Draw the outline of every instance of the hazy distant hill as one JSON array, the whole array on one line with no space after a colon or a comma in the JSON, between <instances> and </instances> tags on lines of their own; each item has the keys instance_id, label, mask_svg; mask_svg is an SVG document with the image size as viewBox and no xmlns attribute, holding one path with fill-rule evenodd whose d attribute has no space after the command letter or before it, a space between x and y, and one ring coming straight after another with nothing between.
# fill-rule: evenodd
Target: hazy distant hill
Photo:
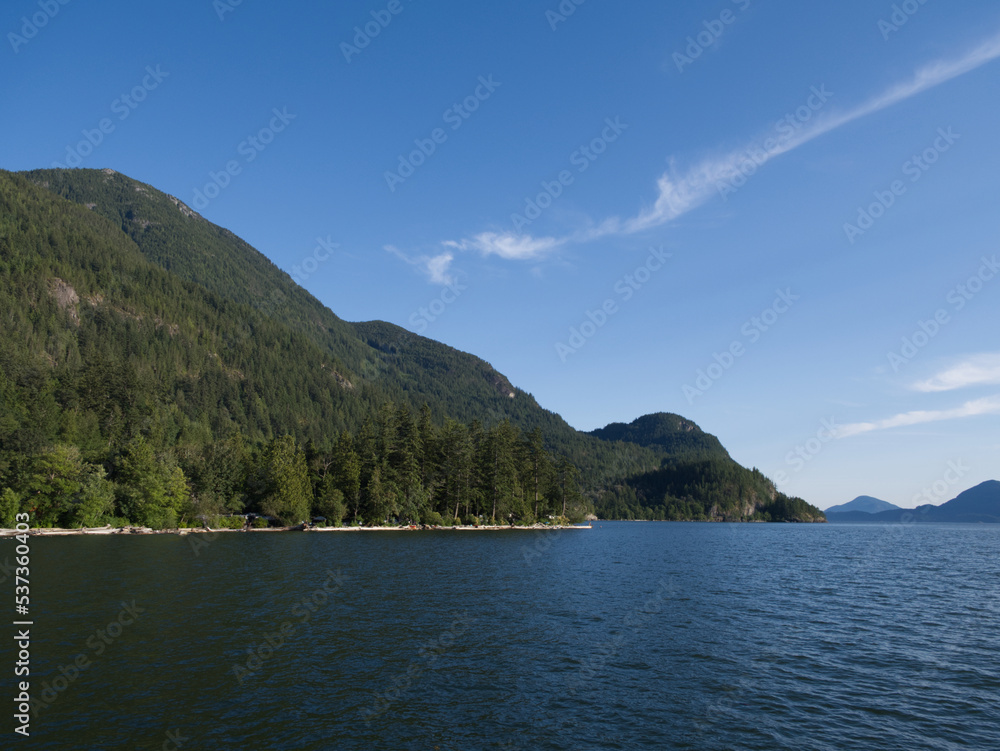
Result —
<instances>
[{"instance_id":1,"label":"hazy distant hill","mask_svg":"<svg viewBox=\"0 0 1000 751\"><path fill-rule=\"evenodd\" d=\"M938 506L928 504L912 509L899 509L874 513L857 512L832 513L827 509L828 519L832 522L875 522L879 523L920 522L964 523L1000 523L1000 481L990 480L962 493L954 499Z\"/></svg>"},{"instance_id":2,"label":"hazy distant hill","mask_svg":"<svg viewBox=\"0 0 1000 751\"><path fill-rule=\"evenodd\" d=\"M873 513L877 513L886 511L901 510L901 508L891 503L869 496L862 495L847 503L833 506L825 510L826 515L852 512Z\"/></svg>"}]
</instances>

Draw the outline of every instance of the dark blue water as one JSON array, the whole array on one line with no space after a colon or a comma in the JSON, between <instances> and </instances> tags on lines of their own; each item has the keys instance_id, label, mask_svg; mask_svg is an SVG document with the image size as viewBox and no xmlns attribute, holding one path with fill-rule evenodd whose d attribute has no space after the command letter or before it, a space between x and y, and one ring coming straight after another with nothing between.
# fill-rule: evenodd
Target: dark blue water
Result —
<instances>
[{"instance_id":1,"label":"dark blue water","mask_svg":"<svg viewBox=\"0 0 1000 751\"><path fill-rule=\"evenodd\" d=\"M42 538L33 541L33 695L52 699L39 713L27 743L11 733L8 714L2 747L42 749L795 749L1000 749L1000 526L766 525L603 523L588 531L225 535L194 553L188 537ZM6 646L0 656L7 676L15 658ZM0 560L14 552L7 541L0 543ZM88 662L75 674L78 655Z\"/></svg>"}]
</instances>

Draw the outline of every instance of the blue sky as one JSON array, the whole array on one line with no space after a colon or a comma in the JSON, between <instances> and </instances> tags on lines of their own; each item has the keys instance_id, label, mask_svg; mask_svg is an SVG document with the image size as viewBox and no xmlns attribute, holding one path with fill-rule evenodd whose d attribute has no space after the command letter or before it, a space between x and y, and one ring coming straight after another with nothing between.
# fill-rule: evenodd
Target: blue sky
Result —
<instances>
[{"instance_id":1,"label":"blue sky","mask_svg":"<svg viewBox=\"0 0 1000 751\"><path fill-rule=\"evenodd\" d=\"M586 430L656 411L679 412L720 437L736 459L777 479L780 488L824 507L867 493L906 506L946 500L981 481L1000 477L1000 342L998 336L1000 221L996 168L1000 163L1000 6L985 0L811 3L746 0L683 3L533 0L512 4L409 0L335 3L187 0L164 2L10 0L0 16L5 138L0 141L0 167L17 170L68 164L117 170L169 192L248 240L346 320L385 319L482 357L576 427Z\"/></svg>"}]
</instances>

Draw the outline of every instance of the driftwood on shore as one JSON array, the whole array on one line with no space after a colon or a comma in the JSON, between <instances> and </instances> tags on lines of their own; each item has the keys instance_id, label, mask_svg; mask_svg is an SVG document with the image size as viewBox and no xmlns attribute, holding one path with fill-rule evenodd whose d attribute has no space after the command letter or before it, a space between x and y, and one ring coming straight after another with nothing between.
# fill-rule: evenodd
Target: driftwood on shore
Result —
<instances>
[{"instance_id":1,"label":"driftwood on shore","mask_svg":"<svg viewBox=\"0 0 1000 751\"><path fill-rule=\"evenodd\" d=\"M403 532L435 530L472 531L592 529L591 525L543 525L539 524L527 526L491 525L445 527L424 525L418 526L358 527L320 527L301 524L289 527L231 529L191 528L156 530L146 527L114 527L108 526L96 528L67 529L57 528L38 528L19 533L15 530L8 529L0 530L0 537L12 536L23 534L40 537L82 535L155 535L170 534L183 536L193 534L237 533L266 533L300 531L315 532Z\"/></svg>"}]
</instances>

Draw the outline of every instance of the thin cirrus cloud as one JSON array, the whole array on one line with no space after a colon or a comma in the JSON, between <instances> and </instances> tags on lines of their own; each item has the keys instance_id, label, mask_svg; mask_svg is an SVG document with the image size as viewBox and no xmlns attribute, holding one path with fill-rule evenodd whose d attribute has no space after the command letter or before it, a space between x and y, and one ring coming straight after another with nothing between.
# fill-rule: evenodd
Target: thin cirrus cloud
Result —
<instances>
[{"instance_id":1,"label":"thin cirrus cloud","mask_svg":"<svg viewBox=\"0 0 1000 751\"><path fill-rule=\"evenodd\" d=\"M674 165L657 180L658 195L655 202L630 219L612 217L595 226L578 230L561 237L535 237L510 231L486 231L469 238L441 243L448 251L432 257L423 257L432 280L448 278L448 268L456 251L475 251L484 256L495 255L508 260L533 260L565 245L586 242L613 235L629 235L662 225L676 219L702 205L719 192L720 188L735 176L752 153L758 169L774 158L787 153L829 132L894 105L980 67L1000 57L1000 34L996 34L984 43L955 59L935 61L919 69L911 79L897 84L853 109L818 117L794 134L780 139L766 151L756 144L724 154L706 158L681 173Z\"/></svg>"},{"instance_id":2,"label":"thin cirrus cloud","mask_svg":"<svg viewBox=\"0 0 1000 751\"><path fill-rule=\"evenodd\" d=\"M415 257L409 256L392 245L385 245L385 250L410 265L420 267L428 277L430 283L445 285L452 285L455 281L454 275L450 270L451 263L454 259L454 253L446 252L432 257L424 255Z\"/></svg>"},{"instance_id":3,"label":"thin cirrus cloud","mask_svg":"<svg viewBox=\"0 0 1000 751\"><path fill-rule=\"evenodd\" d=\"M1000 395L969 401L956 408L944 410L921 410L902 413L879 421L854 423L841 426L836 430L835 437L840 439L871 432L943 421L976 417L986 415L1000 414Z\"/></svg>"},{"instance_id":4,"label":"thin cirrus cloud","mask_svg":"<svg viewBox=\"0 0 1000 751\"><path fill-rule=\"evenodd\" d=\"M915 383L912 388L917 391L927 393L943 392L976 386L987 385L1000 385L1000 353L992 353L975 356L958 363L926 380Z\"/></svg>"}]
</instances>

